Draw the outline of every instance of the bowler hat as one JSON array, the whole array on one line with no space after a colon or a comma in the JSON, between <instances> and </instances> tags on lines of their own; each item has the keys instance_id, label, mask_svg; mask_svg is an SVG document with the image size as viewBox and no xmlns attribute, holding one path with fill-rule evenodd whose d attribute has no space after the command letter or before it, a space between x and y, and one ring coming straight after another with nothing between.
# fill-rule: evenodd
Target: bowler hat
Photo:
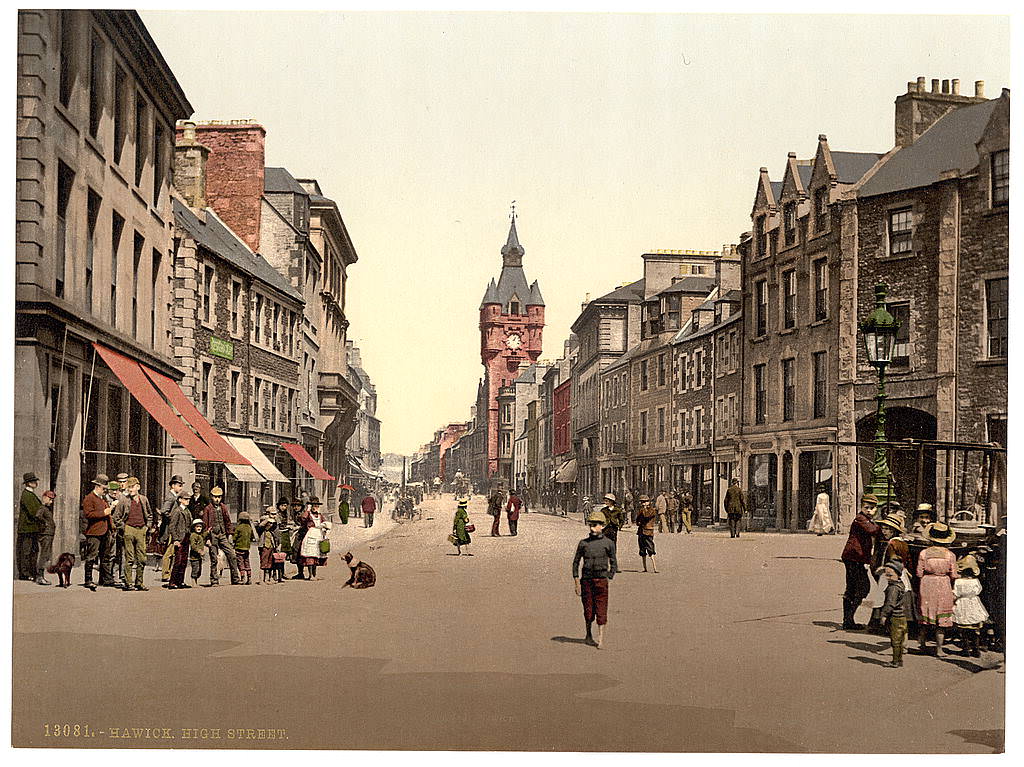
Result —
<instances>
[{"instance_id":1,"label":"bowler hat","mask_svg":"<svg viewBox=\"0 0 1024 767\"><path fill-rule=\"evenodd\" d=\"M109 479L107 475L101 473L96 476L94 480L92 480L92 484L97 485L103 486L107 486Z\"/></svg>"},{"instance_id":2,"label":"bowler hat","mask_svg":"<svg viewBox=\"0 0 1024 767\"><path fill-rule=\"evenodd\" d=\"M34 472L28 472L23 475L23 483L38 482L39 479Z\"/></svg>"},{"instance_id":3,"label":"bowler hat","mask_svg":"<svg viewBox=\"0 0 1024 767\"><path fill-rule=\"evenodd\" d=\"M171 477L169 481L168 485L179 484L184 485L184 478L180 475L176 474Z\"/></svg>"},{"instance_id":4,"label":"bowler hat","mask_svg":"<svg viewBox=\"0 0 1024 767\"><path fill-rule=\"evenodd\" d=\"M607 520L606 515L599 511L593 510L587 517L587 524L596 522L603 524L607 524Z\"/></svg>"},{"instance_id":5,"label":"bowler hat","mask_svg":"<svg viewBox=\"0 0 1024 767\"><path fill-rule=\"evenodd\" d=\"M184 490L178 494L177 499L180 500L192 500L193 496L190 490Z\"/></svg>"},{"instance_id":6,"label":"bowler hat","mask_svg":"<svg viewBox=\"0 0 1024 767\"><path fill-rule=\"evenodd\" d=\"M285 497L283 497L278 499L276 506L289 505L289 499Z\"/></svg>"},{"instance_id":7,"label":"bowler hat","mask_svg":"<svg viewBox=\"0 0 1024 767\"><path fill-rule=\"evenodd\" d=\"M116 475L115 479L119 482L125 483L129 479L129 475L125 472L121 472Z\"/></svg>"},{"instance_id":8,"label":"bowler hat","mask_svg":"<svg viewBox=\"0 0 1024 767\"><path fill-rule=\"evenodd\" d=\"M956 533L949 525L939 522L934 522L926 527L924 531L924 536L931 541L941 544L948 544L953 542L956 538Z\"/></svg>"}]
</instances>

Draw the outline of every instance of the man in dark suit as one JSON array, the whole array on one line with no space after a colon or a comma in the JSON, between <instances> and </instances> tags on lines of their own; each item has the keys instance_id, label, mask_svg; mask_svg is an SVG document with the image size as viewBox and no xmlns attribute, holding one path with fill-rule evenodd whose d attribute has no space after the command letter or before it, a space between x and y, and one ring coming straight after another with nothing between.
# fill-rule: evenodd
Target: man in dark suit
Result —
<instances>
[{"instance_id":1,"label":"man in dark suit","mask_svg":"<svg viewBox=\"0 0 1024 767\"><path fill-rule=\"evenodd\" d=\"M18 575L20 580L35 580L37 576L36 567L38 556L38 538L42 525L39 514L42 503L34 491L40 481L33 471L23 474L23 490L20 499L16 551Z\"/></svg>"}]
</instances>

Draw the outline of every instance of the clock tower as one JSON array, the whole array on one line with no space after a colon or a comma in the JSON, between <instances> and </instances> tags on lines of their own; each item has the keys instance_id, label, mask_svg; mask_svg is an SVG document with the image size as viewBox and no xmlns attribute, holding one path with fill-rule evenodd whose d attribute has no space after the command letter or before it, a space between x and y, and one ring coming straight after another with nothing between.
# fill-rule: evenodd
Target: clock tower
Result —
<instances>
[{"instance_id":1,"label":"clock tower","mask_svg":"<svg viewBox=\"0 0 1024 767\"><path fill-rule=\"evenodd\" d=\"M522 265L524 250L518 241L514 208L507 240L501 249L502 268L497 280L492 279L488 285L480 306L481 359L485 369L484 386L487 405L486 420L487 425L485 450L488 477L501 477L510 487L511 477L512 445L516 424L512 423L514 407L503 407L499 401L503 387L509 386L519 374L521 368L537 361L541 353L545 306L537 281L528 284Z\"/></svg>"}]
</instances>

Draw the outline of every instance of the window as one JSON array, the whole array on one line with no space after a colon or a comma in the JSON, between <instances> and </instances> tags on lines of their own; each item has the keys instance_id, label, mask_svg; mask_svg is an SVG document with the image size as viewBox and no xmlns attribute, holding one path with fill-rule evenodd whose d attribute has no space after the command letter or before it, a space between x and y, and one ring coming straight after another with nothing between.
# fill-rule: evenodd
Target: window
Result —
<instances>
[{"instance_id":1,"label":"window","mask_svg":"<svg viewBox=\"0 0 1024 767\"><path fill-rule=\"evenodd\" d=\"M140 264L145 242L143 235L136 231L133 240L133 261L132 284L131 332L133 337L138 337L138 315L139 293L139 274Z\"/></svg>"},{"instance_id":2,"label":"window","mask_svg":"<svg viewBox=\"0 0 1024 767\"><path fill-rule=\"evenodd\" d=\"M90 55L89 90L89 121L88 128L90 136L97 138L99 124L102 111L102 95L101 91L103 79L103 43L95 33L91 36Z\"/></svg>"},{"instance_id":3,"label":"window","mask_svg":"<svg viewBox=\"0 0 1024 767\"><path fill-rule=\"evenodd\" d=\"M254 310L253 331L252 333L254 342L260 343L261 339L263 306L263 296L256 294L254 300Z\"/></svg>"},{"instance_id":4,"label":"window","mask_svg":"<svg viewBox=\"0 0 1024 767\"><path fill-rule=\"evenodd\" d=\"M280 384L274 383L271 386L270 401L270 421L269 428L272 430L278 430L278 407L279 385Z\"/></svg>"},{"instance_id":5,"label":"window","mask_svg":"<svg viewBox=\"0 0 1024 767\"><path fill-rule=\"evenodd\" d=\"M987 441L995 443L1003 447L1007 447L1007 418L1006 414L993 414L987 416L986 420L987 432Z\"/></svg>"},{"instance_id":6,"label":"window","mask_svg":"<svg viewBox=\"0 0 1024 767\"><path fill-rule=\"evenodd\" d=\"M666 299L666 308L668 327L672 329L678 329L680 321L680 296L676 294L671 294Z\"/></svg>"},{"instance_id":7,"label":"window","mask_svg":"<svg viewBox=\"0 0 1024 767\"><path fill-rule=\"evenodd\" d=\"M826 414L827 394L826 382L827 376L827 352L815 352L813 356L813 418L824 418Z\"/></svg>"},{"instance_id":8,"label":"window","mask_svg":"<svg viewBox=\"0 0 1024 767\"><path fill-rule=\"evenodd\" d=\"M819 321L827 318L828 314L828 290L827 259L818 259L813 264L814 283L815 289L814 320Z\"/></svg>"},{"instance_id":9,"label":"window","mask_svg":"<svg viewBox=\"0 0 1024 767\"><path fill-rule=\"evenodd\" d=\"M704 383L704 379L703 375L704 371L704 353L702 349L697 349L694 354L694 378L695 388L699 389L703 387Z\"/></svg>"},{"instance_id":10,"label":"window","mask_svg":"<svg viewBox=\"0 0 1024 767\"><path fill-rule=\"evenodd\" d=\"M275 351L280 351L279 337L280 315L280 306L276 302L273 306L272 317L272 346Z\"/></svg>"},{"instance_id":11,"label":"window","mask_svg":"<svg viewBox=\"0 0 1024 767\"><path fill-rule=\"evenodd\" d=\"M761 215L756 218L755 225L755 244L757 257L763 258L768 255L767 249L766 226L766 215Z\"/></svg>"},{"instance_id":12,"label":"window","mask_svg":"<svg viewBox=\"0 0 1024 767\"><path fill-rule=\"evenodd\" d=\"M85 273L84 280L85 304L88 311L93 312L93 294L95 259L95 239L101 201L100 196L90 188L87 197L87 232Z\"/></svg>"},{"instance_id":13,"label":"window","mask_svg":"<svg viewBox=\"0 0 1024 767\"><path fill-rule=\"evenodd\" d=\"M913 238L912 234L913 224L913 216L910 207L889 212L889 255L901 255L910 254L913 249Z\"/></svg>"},{"instance_id":14,"label":"window","mask_svg":"<svg viewBox=\"0 0 1024 767\"><path fill-rule=\"evenodd\" d=\"M72 24L72 11L61 11L61 27L59 55L60 59L59 80L59 91L58 95L60 103L65 107L69 106L74 77L73 63L74 57L74 38Z\"/></svg>"},{"instance_id":15,"label":"window","mask_svg":"<svg viewBox=\"0 0 1024 767\"><path fill-rule=\"evenodd\" d=\"M657 412L658 414L658 442L662 444L665 440L665 408L659 408Z\"/></svg>"},{"instance_id":16,"label":"window","mask_svg":"<svg viewBox=\"0 0 1024 767\"><path fill-rule=\"evenodd\" d=\"M829 187L821 187L815 191L814 196L815 220L815 232L825 232L829 227L828 213L829 199Z\"/></svg>"},{"instance_id":17,"label":"window","mask_svg":"<svg viewBox=\"0 0 1024 767\"><path fill-rule=\"evenodd\" d=\"M156 343L158 327L157 314L157 309L159 289L159 278L162 261L162 254L156 249L152 249L151 280L151 304L150 343L152 347L156 348Z\"/></svg>"},{"instance_id":18,"label":"window","mask_svg":"<svg viewBox=\"0 0 1024 767\"><path fill-rule=\"evenodd\" d=\"M134 180L137 187L141 186L146 157L146 104L141 95L136 92L135 99L135 159Z\"/></svg>"},{"instance_id":19,"label":"window","mask_svg":"<svg viewBox=\"0 0 1024 767\"><path fill-rule=\"evenodd\" d=\"M510 314L518 315L520 312L520 305L518 301L512 300L509 306L509 310Z\"/></svg>"},{"instance_id":20,"label":"window","mask_svg":"<svg viewBox=\"0 0 1024 767\"><path fill-rule=\"evenodd\" d=\"M665 353L658 356L658 386L661 387L665 385L666 381L666 374Z\"/></svg>"},{"instance_id":21,"label":"window","mask_svg":"<svg viewBox=\"0 0 1024 767\"><path fill-rule=\"evenodd\" d=\"M68 231L67 222L70 200L75 174L69 167L62 162L58 161L58 179L55 248L55 294L58 298L64 296Z\"/></svg>"},{"instance_id":22,"label":"window","mask_svg":"<svg viewBox=\"0 0 1024 767\"><path fill-rule=\"evenodd\" d=\"M756 282L755 287L755 293L756 311L755 315L756 329L756 336L760 337L766 335L767 331L768 291L767 280L761 280Z\"/></svg>"},{"instance_id":23,"label":"window","mask_svg":"<svg viewBox=\"0 0 1024 767\"><path fill-rule=\"evenodd\" d=\"M507 432L501 432L501 457L507 457L511 455L511 433Z\"/></svg>"},{"instance_id":24,"label":"window","mask_svg":"<svg viewBox=\"0 0 1024 767\"><path fill-rule=\"evenodd\" d=\"M203 321L208 324L212 322L213 314L213 295L214 269L212 266L204 264L202 268L202 303Z\"/></svg>"},{"instance_id":25,"label":"window","mask_svg":"<svg viewBox=\"0 0 1024 767\"><path fill-rule=\"evenodd\" d=\"M727 400L726 415L726 419L728 426L727 431L730 432L734 431L736 427L737 413L737 404L735 394L729 394Z\"/></svg>"},{"instance_id":26,"label":"window","mask_svg":"<svg viewBox=\"0 0 1024 767\"><path fill-rule=\"evenodd\" d=\"M126 132L126 101L126 76L124 70L119 66L115 66L113 122L114 144L113 150L115 163L120 165Z\"/></svg>"},{"instance_id":27,"label":"window","mask_svg":"<svg viewBox=\"0 0 1024 767\"><path fill-rule=\"evenodd\" d=\"M201 367L200 390L200 407L202 411L208 418L212 415L211 410L211 390L212 364L208 362L203 362Z\"/></svg>"},{"instance_id":28,"label":"window","mask_svg":"<svg viewBox=\"0 0 1024 767\"><path fill-rule=\"evenodd\" d=\"M910 302L895 302L887 305L887 309L893 317L899 324L892 356L891 366L899 367L909 367L910 339Z\"/></svg>"},{"instance_id":29,"label":"window","mask_svg":"<svg viewBox=\"0 0 1024 767\"><path fill-rule=\"evenodd\" d=\"M252 407L252 427L260 427L260 401L262 384L262 380L254 377Z\"/></svg>"},{"instance_id":30,"label":"window","mask_svg":"<svg viewBox=\"0 0 1024 767\"><path fill-rule=\"evenodd\" d=\"M796 202L789 202L784 207L784 240L786 246L794 244L796 240L797 217Z\"/></svg>"},{"instance_id":31,"label":"window","mask_svg":"<svg viewBox=\"0 0 1024 767\"><path fill-rule=\"evenodd\" d=\"M991 153L991 196L993 205L1003 205L1009 203L1009 150L1004 150Z\"/></svg>"},{"instance_id":32,"label":"window","mask_svg":"<svg viewBox=\"0 0 1024 767\"><path fill-rule=\"evenodd\" d=\"M793 328L796 323L796 270L788 270L782 274L783 292L783 325L785 329Z\"/></svg>"},{"instance_id":33,"label":"window","mask_svg":"<svg viewBox=\"0 0 1024 767\"><path fill-rule=\"evenodd\" d=\"M697 407L694 411L694 441L697 446L702 445L704 441L703 422L703 408Z\"/></svg>"},{"instance_id":34,"label":"window","mask_svg":"<svg viewBox=\"0 0 1024 767\"><path fill-rule=\"evenodd\" d=\"M640 421L640 445L646 445L648 441L648 411L641 411L639 415Z\"/></svg>"},{"instance_id":35,"label":"window","mask_svg":"<svg viewBox=\"0 0 1024 767\"><path fill-rule=\"evenodd\" d=\"M988 358L1002 358L1007 356L1008 350L1008 322L1007 318L1008 298L1008 277L986 280L986 300L987 346Z\"/></svg>"},{"instance_id":36,"label":"window","mask_svg":"<svg viewBox=\"0 0 1024 767\"><path fill-rule=\"evenodd\" d=\"M238 405L239 383L240 375L239 371L231 371L230 378L229 403L229 420L234 423L238 421Z\"/></svg>"},{"instance_id":37,"label":"window","mask_svg":"<svg viewBox=\"0 0 1024 767\"><path fill-rule=\"evenodd\" d=\"M241 283L233 280L231 290L231 330L232 334L238 334L240 330L240 318L239 311L241 296Z\"/></svg>"},{"instance_id":38,"label":"window","mask_svg":"<svg viewBox=\"0 0 1024 767\"><path fill-rule=\"evenodd\" d=\"M754 365L754 384L755 424L761 424L765 423L766 407L765 370L765 365Z\"/></svg>"},{"instance_id":39,"label":"window","mask_svg":"<svg viewBox=\"0 0 1024 767\"><path fill-rule=\"evenodd\" d=\"M154 174L153 177L153 202L154 206L159 206L161 192L164 180L165 162L164 148L165 132L163 126L157 121L154 128L153 155Z\"/></svg>"},{"instance_id":40,"label":"window","mask_svg":"<svg viewBox=\"0 0 1024 767\"><path fill-rule=\"evenodd\" d=\"M642 360L640 364L640 387L641 391L646 391L648 388L648 367L647 360Z\"/></svg>"},{"instance_id":41,"label":"window","mask_svg":"<svg viewBox=\"0 0 1024 767\"><path fill-rule=\"evenodd\" d=\"M512 422L512 405L509 403L503 403L501 411L501 423L504 425L510 425Z\"/></svg>"},{"instance_id":42,"label":"window","mask_svg":"<svg viewBox=\"0 0 1024 767\"><path fill-rule=\"evenodd\" d=\"M112 216L111 255L110 305L109 309L110 315L110 324L116 327L117 317L117 309L116 292L118 277L118 254L125 220L114 210Z\"/></svg>"},{"instance_id":43,"label":"window","mask_svg":"<svg viewBox=\"0 0 1024 767\"><path fill-rule=\"evenodd\" d=\"M795 360L791 358L782 360L782 383L783 405L783 421L792 421L794 417L795 391L794 376Z\"/></svg>"}]
</instances>

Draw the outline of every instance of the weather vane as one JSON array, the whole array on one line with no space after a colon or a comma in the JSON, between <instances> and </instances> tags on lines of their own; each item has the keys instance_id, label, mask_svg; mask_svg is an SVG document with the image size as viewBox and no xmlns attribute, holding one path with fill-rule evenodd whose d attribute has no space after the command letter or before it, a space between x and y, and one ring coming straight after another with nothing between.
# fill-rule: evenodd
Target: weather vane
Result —
<instances>
[{"instance_id":1,"label":"weather vane","mask_svg":"<svg viewBox=\"0 0 1024 767\"><path fill-rule=\"evenodd\" d=\"M513 200L511 204L511 208L510 219L515 222L516 215L515 206L517 201Z\"/></svg>"}]
</instances>

